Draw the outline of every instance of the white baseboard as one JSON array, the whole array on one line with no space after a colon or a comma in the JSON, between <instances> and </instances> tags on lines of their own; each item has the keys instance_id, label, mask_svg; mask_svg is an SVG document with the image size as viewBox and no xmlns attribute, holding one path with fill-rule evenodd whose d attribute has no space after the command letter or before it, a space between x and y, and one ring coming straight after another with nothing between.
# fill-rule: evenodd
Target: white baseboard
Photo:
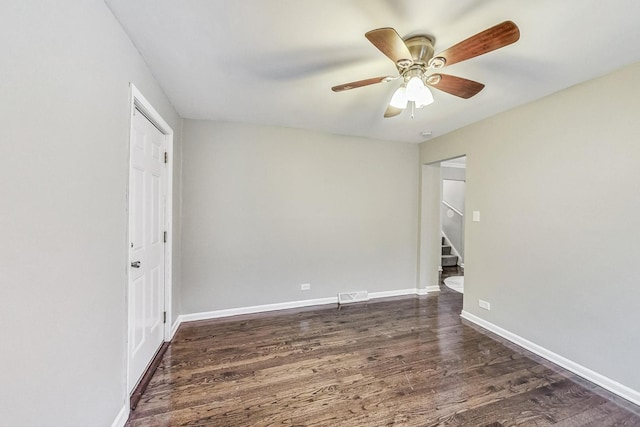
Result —
<instances>
[{"instance_id":1,"label":"white baseboard","mask_svg":"<svg viewBox=\"0 0 640 427\"><path fill-rule=\"evenodd\" d=\"M288 302L227 309L179 315L172 327L171 333L172 339L181 324L185 322L214 319L246 314L253 314L295 308L299 308L338 303L338 297L328 297L315 299L295 301ZM398 296L413 295L425 295L430 292L440 291L440 287L437 286L424 289L419 289L413 288L388 291L373 292L368 294L370 299L375 299Z\"/></svg>"},{"instance_id":2,"label":"white baseboard","mask_svg":"<svg viewBox=\"0 0 640 427\"><path fill-rule=\"evenodd\" d=\"M431 293L436 292L440 292L440 287L436 285L437 286L428 286L425 288L414 288L401 290L391 291L378 292L370 293L369 295L371 299L397 296L414 295L422 296Z\"/></svg>"},{"instance_id":3,"label":"white baseboard","mask_svg":"<svg viewBox=\"0 0 640 427\"><path fill-rule=\"evenodd\" d=\"M172 326L170 333L170 340L174 340L173 339L181 323L180 318L180 316L178 316L178 317Z\"/></svg>"},{"instance_id":4,"label":"white baseboard","mask_svg":"<svg viewBox=\"0 0 640 427\"><path fill-rule=\"evenodd\" d=\"M297 308L329 304L337 304L337 297L329 297L316 299L295 301L290 302L270 304L219 310L181 315L178 318L180 323L189 321L204 320L227 317L245 314L250 314L274 311L286 309Z\"/></svg>"},{"instance_id":5,"label":"white baseboard","mask_svg":"<svg viewBox=\"0 0 640 427\"><path fill-rule=\"evenodd\" d=\"M125 404L121 409L115 419L111 425L111 427L124 427L128 419L129 415L129 406L126 402Z\"/></svg>"},{"instance_id":6,"label":"white baseboard","mask_svg":"<svg viewBox=\"0 0 640 427\"><path fill-rule=\"evenodd\" d=\"M374 299L390 297L410 295L414 295L418 293L416 288L407 289L387 291L375 292L369 293L369 298Z\"/></svg>"},{"instance_id":7,"label":"white baseboard","mask_svg":"<svg viewBox=\"0 0 640 427\"><path fill-rule=\"evenodd\" d=\"M461 314L461 317L514 343L568 370L637 405L640 405L640 391L635 390L577 363L504 329L468 312L463 310Z\"/></svg>"}]
</instances>

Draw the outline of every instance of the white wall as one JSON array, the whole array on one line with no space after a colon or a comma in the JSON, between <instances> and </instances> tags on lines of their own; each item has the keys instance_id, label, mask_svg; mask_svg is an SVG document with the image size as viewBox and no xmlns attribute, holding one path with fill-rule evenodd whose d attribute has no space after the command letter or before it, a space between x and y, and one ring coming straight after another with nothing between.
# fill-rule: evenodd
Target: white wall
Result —
<instances>
[{"instance_id":1,"label":"white wall","mask_svg":"<svg viewBox=\"0 0 640 427\"><path fill-rule=\"evenodd\" d=\"M444 180L449 180L466 181L466 170L463 166L462 168L458 167L450 167L445 165L441 165L441 178Z\"/></svg>"},{"instance_id":2,"label":"white wall","mask_svg":"<svg viewBox=\"0 0 640 427\"><path fill-rule=\"evenodd\" d=\"M439 291L440 273L439 268L441 261L441 208L442 202L441 168L439 162L434 164L421 165L420 188L420 213L418 259L419 275L418 279L420 288L433 292Z\"/></svg>"},{"instance_id":3,"label":"white wall","mask_svg":"<svg viewBox=\"0 0 640 427\"><path fill-rule=\"evenodd\" d=\"M426 163L467 154L466 209L481 211L481 223L466 221L465 303L464 310L640 392L640 310L640 271L635 267L640 255L640 222L636 219L640 204L637 187L640 180L640 121L637 116L640 109L640 63L603 77L571 88L533 103L506 112L421 145L421 162ZM478 298L491 302L491 312L479 309Z\"/></svg>"},{"instance_id":4,"label":"white wall","mask_svg":"<svg viewBox=\"0 0 640 427\"><path fill-rule=\"evenodd\" d=\"M31 1L3 2L0 23L2 50L0 57L0 223L0 319L3 345L0 354L0 426L104 426L112 423L125 402L126 295L127 247L126 189L128 184L129 82L133 82L154 105L176 132L176 152L179 165L180 120L137 52L102 0L66 1ZM174 195L179 200L180 180L176 173ZM174 267L174 280L178 286L179 264ZM174 220L179 223L179 211L174 204ZM175 244L175 260L179 260L179 244Z\"/></svg>"},{"instance_id":5,"label":"white wall","mask_svg":"<svg viewBox=\"0 0 640 427\"><path fill-rule=\"evenodd\" d=\"M182 313L189 313L336 296L338 292L365 289L369 292L416 288L417 217L418 211L418 146L414 144L383 142L307 131L239 124L184 120L184 145L183 242ZM311 291L300 291L300 283L311 283Z\"/></svg>"},{"instance_id":6,"label":"white wall","mask_svg":"<svg viewBox=\"0 0 640 427\"><path fill-rule=\"evenodd\" d=\"M444 179L442 182L443 188L443 200L445 201L462 213L464 213L465 207L464 208L465 200L465 182L461 181Z\"/></svg>"}]
</instances>

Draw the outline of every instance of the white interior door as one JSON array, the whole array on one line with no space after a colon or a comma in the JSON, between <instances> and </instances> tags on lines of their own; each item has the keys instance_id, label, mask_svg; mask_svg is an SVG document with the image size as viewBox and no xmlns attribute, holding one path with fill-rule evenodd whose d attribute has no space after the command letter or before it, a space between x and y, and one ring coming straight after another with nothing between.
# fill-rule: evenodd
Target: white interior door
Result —
<instances>
[{"instance_id":1,"label":"white interior door","mask_svg":"<svg viewBox=\"0 0 640 427\"><path fill-rule=\"evenodd\" d=\"M134 112L130 151L129 221L130 265L128 301L129 309L129 393L133 390L162 343L164 334L164 290L165 272L164 239L166 180L165 154L166 150L166 137L138 110Z\"/></svg>"}]
</instances>

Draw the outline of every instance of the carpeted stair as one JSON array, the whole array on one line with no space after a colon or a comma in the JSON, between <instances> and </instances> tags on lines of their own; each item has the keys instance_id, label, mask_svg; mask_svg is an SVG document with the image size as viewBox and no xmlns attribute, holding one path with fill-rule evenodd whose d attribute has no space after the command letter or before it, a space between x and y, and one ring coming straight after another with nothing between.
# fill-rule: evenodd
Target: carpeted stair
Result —
<instances>
[{"instance_id":1,"label":"carpeted stair","mask_svg":"<svg viewBox=\"0 0 640 427\"><path fill-rule=\"evenodd\" d=\"M451 245L446 241L445 237L442 237L441 266L444 267L456 266L458 261L458 256L451 254Z\"/></svg>"}]
</instances>

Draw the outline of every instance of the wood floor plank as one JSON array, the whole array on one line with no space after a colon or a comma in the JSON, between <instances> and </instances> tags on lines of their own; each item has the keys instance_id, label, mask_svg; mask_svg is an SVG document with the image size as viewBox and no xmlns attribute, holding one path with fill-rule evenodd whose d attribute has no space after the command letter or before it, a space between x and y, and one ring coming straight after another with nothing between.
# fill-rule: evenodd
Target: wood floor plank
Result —
<instances>
[{"instance_id":1,"label":"wood floor plank","mask_svg":"<svg viewBox=\"0 0 640 427\"><path fill-rule=\"evenodd\" d=\"M438 294L421 297L409 297L343 306L325 306L197 322L182 325L126 426L148 426L488 426L526 425L531 426L640 426L640 418L633 405L622 405L596 386L577 379L571 373L539 360L517 347L501 342L461 321L462 296L445 288Z\"/></svg>"}]
</instances>

